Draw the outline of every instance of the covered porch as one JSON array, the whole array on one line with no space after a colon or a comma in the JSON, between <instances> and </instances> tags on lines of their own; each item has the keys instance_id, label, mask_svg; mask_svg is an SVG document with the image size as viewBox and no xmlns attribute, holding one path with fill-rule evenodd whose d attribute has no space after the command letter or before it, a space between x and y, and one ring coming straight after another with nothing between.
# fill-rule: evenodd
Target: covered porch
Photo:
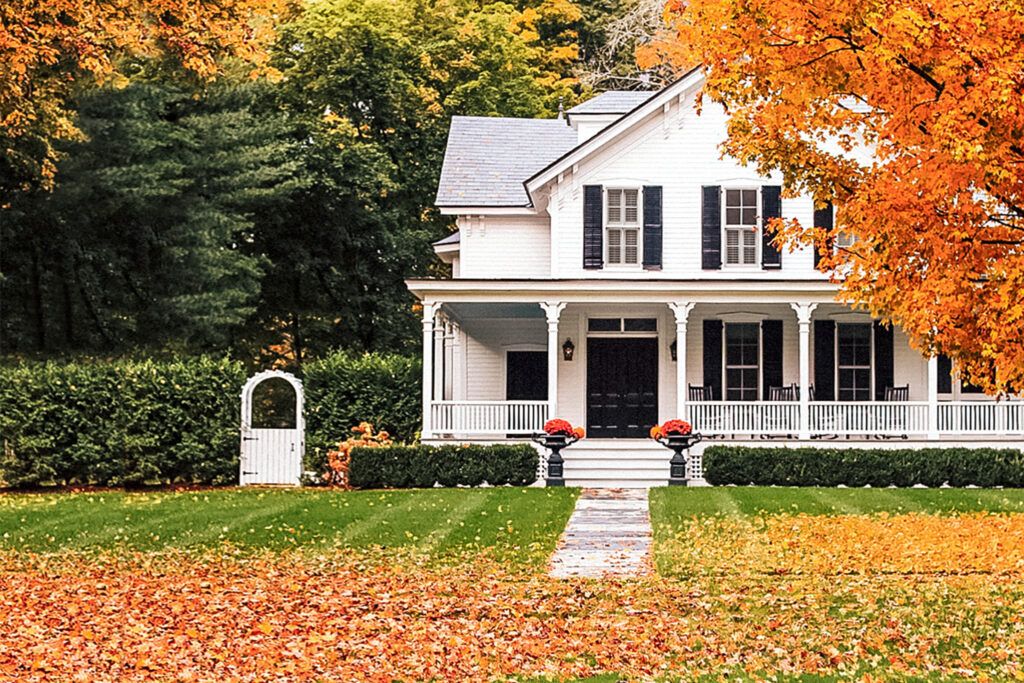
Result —
<instances>
[{"instance_id":1,"label":"covered porch","mask_svg":"<svg viewBox=\"0 0 1024 683\"><path fill-rule=\"evenodd\" d=\"M782 290L752 283L702 283L699 288L667 287L653 292L649 282L631 289L621 283L530 283L493 292L479 291L495 285L486 281L417 281L438 289L417 291L423 299L423 439L428 440L519 440L539 431L549 417L561 417L588 429L588 440L642 439L651 425L677 416L688 420L710 440L800 442L878 440L919 442L1020 440L1024 433L1024 402L991 399L960 385L948 364L938 358L926 359L910 348L902 332L881 327L866 316L834 303L828 283L795 281Z\"/></svg>"}]
</instances>

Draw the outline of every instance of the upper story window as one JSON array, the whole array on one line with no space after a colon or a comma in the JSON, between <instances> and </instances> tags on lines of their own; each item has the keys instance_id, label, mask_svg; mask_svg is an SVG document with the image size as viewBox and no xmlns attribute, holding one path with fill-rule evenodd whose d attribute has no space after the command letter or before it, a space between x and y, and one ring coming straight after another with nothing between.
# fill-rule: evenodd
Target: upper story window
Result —
<instances>
[{"instance_id":1,"label":"upper story window","mask_svg":"<svg viewBox=\"0 0 1024 683\"><path fill-rule=\"evenodd\" d=\"M758 191L754 189L725 189L725 218L724 223L725 265L754 266L758 264L757 248L759 233L757 222L758 210Z\"/></svg>"},{"instance_id":2,"label":"upper story window","mask_svg":"<svg viewBox=\"0 0 1024 683\"><path fill-rule=\"evenodd\" d=\"M606 263L613 265L639 265L640 247L640 234L639 189L620 189L607 189L607 246Z\"/></svg>"}]
</instances>

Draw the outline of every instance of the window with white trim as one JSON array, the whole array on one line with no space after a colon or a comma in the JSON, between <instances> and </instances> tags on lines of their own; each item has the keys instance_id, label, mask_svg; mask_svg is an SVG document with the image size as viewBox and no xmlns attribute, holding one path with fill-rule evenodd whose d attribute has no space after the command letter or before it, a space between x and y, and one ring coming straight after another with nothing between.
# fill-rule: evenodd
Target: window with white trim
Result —
<instances>
[{"instance_id":1,"label":"window with white trim","mask_svg":"<svg viewBox=\"0 0 1024 683\"><path fill-rule=\"evenodd\" d=\"M613 265L639 265L640 246L640 232L639 189L621 189L608 189L607 194L607 217L606 224L607 246L606 263Z\"/></svg>"},{"instance_id":2,"label":"window with white trim","mask_svg":"<svg viewBox=\"0 0 1024 683\"><path fill-rule=\"evenodd\" d=\"M724 237L725 265L733 265L750 266L757 265L757 247L759 239L758 220L758 189L726 189L724 207Z\"/></svg>"},{"instance_id":3,"label":"window with white trim","mask_svg":"<svg viewBox=\"0 0 1024 683\"><path fill-rule=\"evenodd\" d=\"M726 388L725 399L729 401L757 401L759 396L760 360L760 323L726 323L724 333L725 372Z\"/></svg>"},{"instance_id":4,"label":"window with white trim","mask_svg":"<svg viewBox=\"0 0 1024 683\"><path fill-rule=\"evenodd\" d=\"M836 325L836 346L838 401L870 401L872 397L872 362L873 358L872 347L872 323L841 323Z\"/></svg>"}]
</instances>

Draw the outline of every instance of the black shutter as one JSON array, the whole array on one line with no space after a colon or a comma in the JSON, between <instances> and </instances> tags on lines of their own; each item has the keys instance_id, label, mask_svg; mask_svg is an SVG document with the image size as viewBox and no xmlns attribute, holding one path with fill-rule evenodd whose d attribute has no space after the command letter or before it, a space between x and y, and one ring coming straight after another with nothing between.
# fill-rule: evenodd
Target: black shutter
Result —
<instances>
[{"instance_id":1,"label":"black shutter","mask_svg":"<svg viewBox=\"0 0 1024 683\"><path fill-rule=\"evenodd\" d=\"M721 186L702 186L702 269L720 269L722 265L721 244L722 234L721 217Z\"/></svg>"},{"instance_id":2,"label":"black shutter","mask_svg":"<svg viewBox=\"0 0 1024 683\"><path fill-rule=\"evenodd\" d=\"M587 269L598 269L603 268L603 198L602 185L588 185L584 187L583 228L583 267Z\"/></svg>"},{"instance_id":3,"label":"black shutter","mask_svg":"<svg viewBox=\"0 0 1024 683\"><path fill-rule=\"evenodd\" d=\"M824 207L814 209L814 227L821 228L831 231L834 225L833 205L830 200ZM815 245L814 256L814 267L818 268L822 256L817 245ZM826 243L828 249L831 249L832 240L829 238Z\"/></svg>"},{"instance_id":4,"label":"black shutter","mask_svg":"<svg viewBox=\"0 0 1024 683\"><path fill-rule=\"evenodd\" d=\"M874 324L875 368L875 390L876 400L884 400L885 388L894 386L894 364L893 331L892 327L884 327L877 320Z\"/></svg>"},{"instance_id":5,"label":"black shutter","mask_svg":"<svg viewBox=\"0 0 1024 683\"><path fill-rule=\"evenodd\" d=\"M648 269L661 269L662 264L663 223L662 198L662 186L644 186L643 191L643 268Z\"/></svg>"},{"instance_id":6,"label":"black shutter","mask_svg":"<svg viewBox=\"0 0 1024 683\"><path fill-rule=\"evenodd\" d=\"M937 383L938 393L943 394L947 394L952 393L952 363L951 358L941 353L938 357L938 374Z\"/></svg>"},{"instance_id":7,"label":"black shutter","mask_svg":"<svg viewBox=\"0 0 1024 683\"><path fill-rule=\"evenodd\" d=\"M712 395L710 400L721 400L723 396L722 381L722 372L723 356L722 352L723 336L723 321L712 319L703 321L703 385L711 387Z\"/></svg>"},{"instance_id":8,"label":"black shutter","mask_svg":"<svg viewBox=\"0 0 1024 683\"><path fill-rule=\"evenodd\" d=\"M763 186L761 190L762 206L762 268L767 269L778 269L782 267L782 254L780 249L773 244L774 231L769 230L768 225L772 219L781 217L781 186Z\"/></svg>"},{"instance_id":9,"label":"black shutter","mask_svg":"<svg viewBox=\"0 0 1024 683\"><path fill-rule=\"evenodd\" d=\"M828 320L818 320L813 322L814 332L814 390L815 400L822 401L834 401L836 396L835 391L835 322Z\"/></svg>"},{"instance_id":10,"label":"black shutter","mask_svg":"<svg viewBox=\"0 0 1024 683\"><path fill-rule=\"evenodd\" d=\"M762 400L769 400L769 387L781 387L783 383L783 320L763 320L762 325L762 376L763 380L762 393Z\"/></svg>"}]
</instances>

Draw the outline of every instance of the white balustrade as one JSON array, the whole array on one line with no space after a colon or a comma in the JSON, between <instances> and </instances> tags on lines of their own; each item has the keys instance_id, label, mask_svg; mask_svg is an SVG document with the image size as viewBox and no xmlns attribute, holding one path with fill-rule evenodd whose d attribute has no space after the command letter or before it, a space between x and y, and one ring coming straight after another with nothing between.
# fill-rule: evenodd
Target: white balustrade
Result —
<instances>
[{"instance_id":1,"label":"white balustrade","mask_svg":"<svg viewBox=\"0 0 1024 683\"><path fill-rule=\"evenodd\" d=\"M540 432L548 417L548 401L433 401L431 405L431 426L434 434L481 435L526 434Z\"/></svg>"},{"instance_id":2,"label":"white balustrade","mask_svg":"<svg viewBox=\"0 0 1024 683\"><path fill-rule=\"evenodd\" d=\"M810 430L812 434L873 435L920 435L928 433L928 402L919 402L901 401L897 402L814 402L809 405Z\"/></svg>"},{"instance_id":3,"label":"white balustrade","mask_svg":"<svg viewBox=\"0 0 1024 683\"><path fill-rule=\"evenodd\" d=\"M1011 401L967 401L941 402L938 407L939 433L975 435L983 434L998 435L1017 435L1024 434L1024 401L1015 400Z\"/></svg>"},{"instance_id":4,"label":"white balustrade","mask_svg":"<svg viewBox=\"0 0 1024 683\"><path fill-rule=\"evenodd\" d=\"M692 401L687 403L689 417L695 431L705 434L796 434L799 430L799 403L792 401L739 402L720 401Z\"/></svg>"}]
</instances>

